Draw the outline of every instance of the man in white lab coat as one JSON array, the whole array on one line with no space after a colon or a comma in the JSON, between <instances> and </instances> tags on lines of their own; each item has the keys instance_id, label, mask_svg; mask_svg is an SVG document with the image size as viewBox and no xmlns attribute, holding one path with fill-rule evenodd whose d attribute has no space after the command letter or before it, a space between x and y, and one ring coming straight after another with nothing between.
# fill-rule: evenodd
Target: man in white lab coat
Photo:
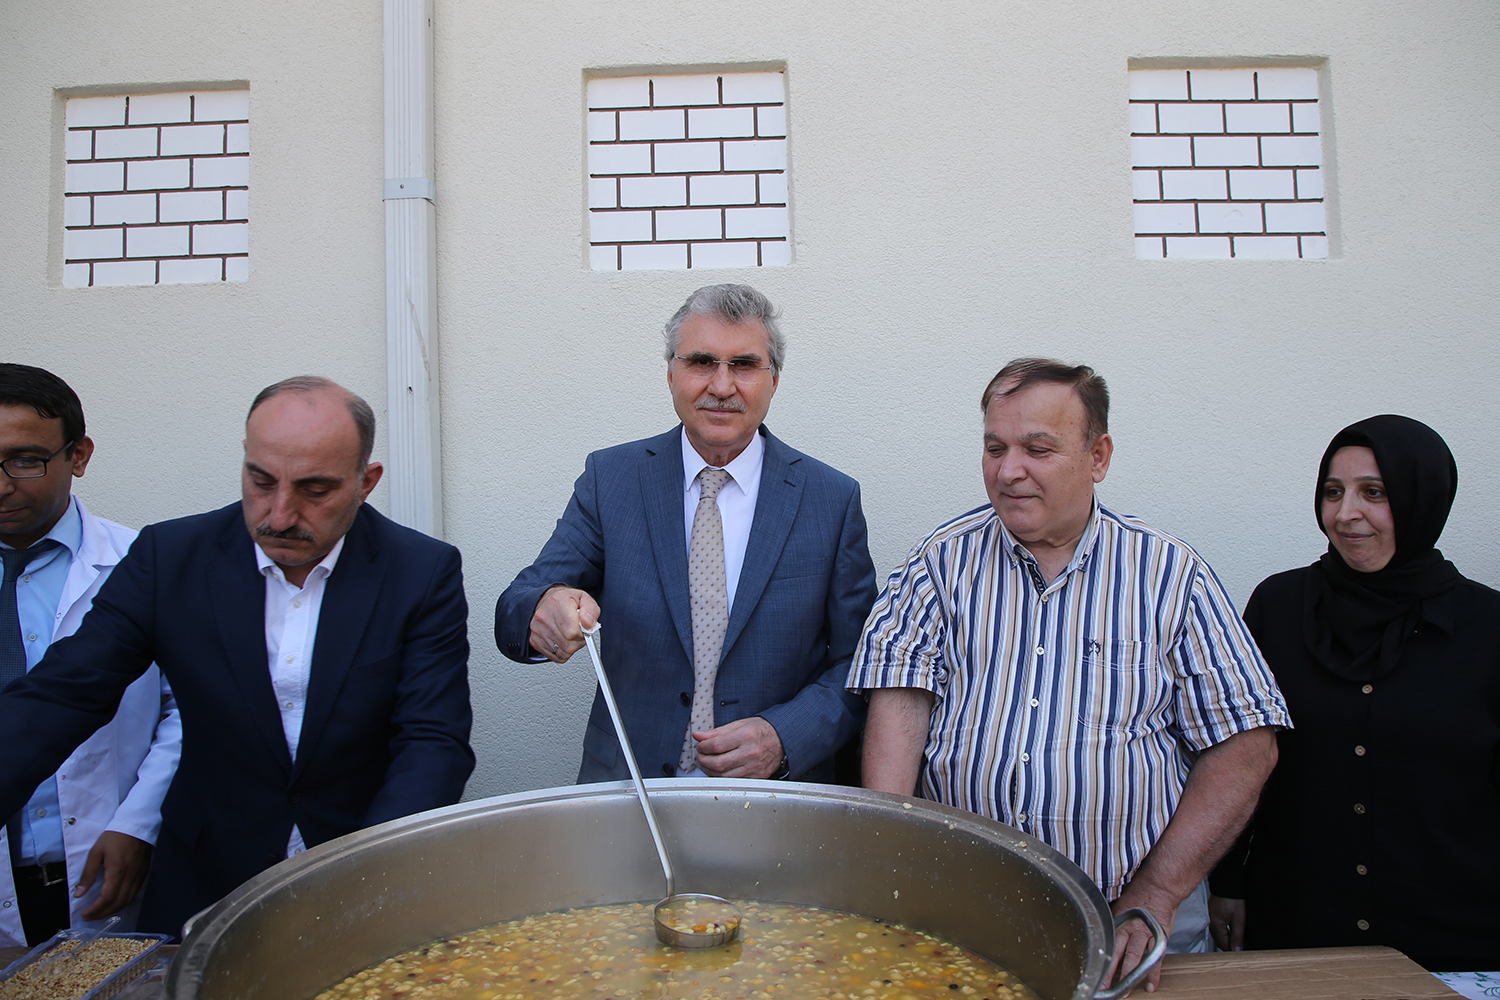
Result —
<instances>
[{"instance_id":1,"label":"man in white lab coat","mask_svg":"<svg viewBox=\"0 0 1500 1000\"><path fill-rule=\"evenodd\" d=\"M0 947L36 944L62 928L95 925L117 911L123 918L117 930L133 929L138 897L161 821L159 809L180 755L181 728L171 691L154 666L128 688L114 717L79 747L0 833ZM40 368L0 363L0 553L6 568L0 592L0 686L37 664L52 641L74 633L112 568L122 559L137 532L90 514L70 492L71 479L83 475L93 451L77 396L62 380Z\"/></svg>"}]
</instances>

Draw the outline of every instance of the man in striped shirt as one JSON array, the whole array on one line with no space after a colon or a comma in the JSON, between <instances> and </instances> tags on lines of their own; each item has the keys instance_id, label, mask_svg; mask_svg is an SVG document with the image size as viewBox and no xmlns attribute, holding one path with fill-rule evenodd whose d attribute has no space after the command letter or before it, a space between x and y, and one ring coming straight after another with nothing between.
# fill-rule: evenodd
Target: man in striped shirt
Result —
<instances>
[{"instance_id":1,"label":"man in striped shirt","mask_svg":"<svg viewBox=\"0 0 1500 1000\"><path fill-rule=\"evenodd\" d=\"M863 761L865 787L929 798L989 816L1036 836L1073 860L1096 881L1116 911L1143 905L1172 933L1171 951L1209 950L1204 878L1253 813L1261 786L1276 762L1276 728L1290 725L1284 701L1256 647L1211 568L1186 543L1096 503L1093 486L1104 479L1112 455L1106 383L1090 368L1041 359L1019 359L1003 368L984 391L984 480L991 504L940 525L895 569L868 620L852 664L847 687L871 695ZM1150 935L1138 921L1117 932L1116 968L1129 972L1147 950ZM1155 990L1160 970L1151 970L1146 989Z\"/></svg>"}]
</instances>

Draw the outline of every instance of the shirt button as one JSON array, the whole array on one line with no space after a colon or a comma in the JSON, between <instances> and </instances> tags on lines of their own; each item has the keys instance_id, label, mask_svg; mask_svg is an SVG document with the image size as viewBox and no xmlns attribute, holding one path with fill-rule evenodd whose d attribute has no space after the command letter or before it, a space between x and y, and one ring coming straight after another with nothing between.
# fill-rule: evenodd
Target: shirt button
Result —
<instances>
[{"instance_id":1,"label":"shirt button","mask_svg":"<svg viewBox=\"0 0 1500 1000\"><path fill-rule=\"evenodd\" d=\"M1374 687L1370 684L1364 684L1361 688L1361 693L1368 695L1372 693Z\"/></svg>"},{"instance_id":2,"label":"shirt button","mask_svg":"<svg viewBox=\"0 0 1500 1000\"><path fill-rule=\"evenodd\" d=\"M1043 594L1040 598L1041 603L1047 603L1050 595Z\"/></svg>"},{"instance_id":3,"label":"shirt button","mask_svg":"<svg viewBox=\"0 0 1500 1000\"><path fill-rule=\"evenodd\" d=\"M1366 866L1362 864L1356 866L1356 870L1357 874L1363 876L1368 874L1368 870Z\"/></svg>"},{"instance_id":4,"label":"shirt button","mask_svg":"<svg viewBox=\"0 0 1500 1000\"><path fill-rule=\"evenodd\" d=\"M288 711L293 710L294 706L293 702L289 701L284 703L284 709Z\"/></svg>"},{"instance_id":5,"label":"shirt button","mask_svg":"<svg viewBox=\"0 0 1500 1000\"><path fill-rule=\"evenodd\" d=\"M1353 807L1355 813L1361 815L1366 814L1366 807L1361 803L1355 803Z\"/></svg>"},{"instance_id":6,"label":"shirt button","mask_svg":"<svg viewBox=\"0 0 1500 1000\"><path fill-rule=\"evenodd\" d=\"M1043 646L1039 645L1035 647L1035 653L1038 657L1044 655L1045 651Z\"/></svg>"},{"instance_id":7,"label":"shirt button","mask_svg":"<svg viewBox=\"0 0 1500 1000\"><path fill-rule=\"evenodd\" d=\"M1017 822L1025 822L1026 818L1026 813L1017 813Z\"/></svg>"},{"instance_id":8,"label":"shirt button","mask_svg":"<svg viewBox=\"0 0 1500 1000\"><path fill-rule=\"evenodd\" d=\"M1035 698L1031 698L1029 702L1030 707L1034 708L1039 706L1039 700Z\"/></svg>"},{"instance_id":9,"label":"shirt button","mask_svg":"<svg viewBox=\"0 0 1500 1000\"><path fill-rule=\"evenodd\" d=\"M1028 763L1030 759L1029 753L1023 753L1020 758L1023 763Z\"/></svg>"},{"instance_id":10,"label":"shirt button","mask_svg":"<svg viewBox=\"0 0 1500 1000\"><path fill-rule=\"evenodd\" d=\"M68 817L66 821L68 825L76 825L76 817Z\"/></svg>"},{"instance_id":11,"label":"shirt button","mask_svg":"<svg viewBox=\"0 0 1500 1000\"><path fill-rule=\"evenodd\" d=\"M294 657L289 655L285 659L288 664L294 662Z\"/></svg>"},{"instance_id":12,"label":"shirt button","mask_svg":"<svg viewBox=\"0 0 1500 1000\"><path fill-rule=\"evenodd\" d=\"M28 641L36 641L37 637L36 633L31 633L27 635Z\"/></svg>"},{"instance_id":13,"label":"shirt button","mask_svg":"<svg viewBox=\"0 0 1500 1000\"><path fill-rule=\"evenodd\" d=\"M38 808L35 813L36 817L40 818L44 818L47 814L46 808Z\"/></svg>"},{"instance_id":14,"label":"shirt button","mask_svg":"<svg viewBox=\"0 0 1500 1000\"><path fill-rule=\"evenodd\" d=\"M293 600L293 608L300 608L301 605L300 600Z\"/></svg>"},{"instance_id":15,"label":"shirt button","mask_svg":"<svg viewBox=\"0 0 1500 1000\"><path fill-rule=\"evenodd\" d=\"M31 574L27 574L22 577L22 582L27 583L31 582Z\"/></svg>"},{"instance_id":16,"label":"shirt button","mask_svg":"<svg viewBox=\"0 0 1500 1000\"><path fill-rule=\"evenodd\" d=\"M1354 753L1358 756L1364 756L1366 753L1366 748L1362 745L1356 745L1354 748Z\"/></svg>"},{"instance_id":17,"label":"shirt button","mask_svg":"<svg viewBox=\"0 0 1500 1000\"><path fill-rule=\"evenodd\" d=\"M1368 920L1361 919L1356 922L1356 926L1363 931L1369 930L1370 926Z\"/></svg>"}]
</instances>

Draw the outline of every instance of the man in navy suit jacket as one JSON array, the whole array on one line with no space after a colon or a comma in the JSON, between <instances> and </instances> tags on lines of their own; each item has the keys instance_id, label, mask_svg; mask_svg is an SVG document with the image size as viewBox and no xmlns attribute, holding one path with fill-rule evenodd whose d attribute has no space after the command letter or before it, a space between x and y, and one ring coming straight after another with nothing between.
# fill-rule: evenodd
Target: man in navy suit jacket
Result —
<instances>
[{"instance_id":1,"label":"man in navy suit jacket","mask_svg":"<svg viewBox=\"0 0 1500 1000\"><path fill-rule=\"evenodd\" d=\"M563 517L534 564L522 571L497 602L495 633L499 649L514 661L564 661L583 646L582 629L602 622L603 658L632 744L645 774L832 780L832 755L859 730L864 701L844 691L843 678L876 592L857 482L782 443L762 426L783 365L784 346L770 302L748 285L718 285L697 290L667 325L667 381L682 425L665 434L590 454ZM723 553L730 605L712 690L712 728L689 731L695 687L693 615L689 597L688 540L701 488L695 478L704 467L730 472L716 499L722 517ZM585 735L579 783L629 776L601 694L596 695Z\"/></svg>"},{"instance_id":2,"label":"man in navy suit jacket","mask_svg":"<svg viewBox=\"0 0 1500 1000\"><path fill-rule=\"evenodd\" d=\"M272 385L256 398L247 421L241 502L213 512L147 526L106 583L75 636L54 643L39 665L0 694L0 725L11 760L0 783L0 816L10 816L73 749L111 717L125 687L155 660L176 693L184 731L182 760L162 806L163 823L140 917L140 928L176 934L186 919L289 854L369 825L458 801L471 768L466 609L457 549L388 520L363 503L382 471L370 461L375 419L367 403L325 379L303 377Z\"/></svg>"}]
</instances>

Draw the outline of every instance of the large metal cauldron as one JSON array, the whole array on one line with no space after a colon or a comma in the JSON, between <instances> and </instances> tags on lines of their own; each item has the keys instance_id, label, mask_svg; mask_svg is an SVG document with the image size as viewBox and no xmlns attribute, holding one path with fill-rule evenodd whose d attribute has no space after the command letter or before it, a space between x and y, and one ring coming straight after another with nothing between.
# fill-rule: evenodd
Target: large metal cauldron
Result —
<instances>
[{"instance_id":1,"label":"large metal cauldron","mask_svg":"<svg viewBox=\"0 0 1500 1000\"><path fill-rule=\"evenodd\" d=\"M167 995L174 1000L303 1000L375 961L456 932L533 913L612 902L658 899L664 888L646 823L628 782L536 791L472 802L387 823L319 846L260 875L196 918L168 976ZM965 946L1009 968L1046 1000L1089 1000L1099 985L1113 953L1112 919L1103 897L1081 871L1056 851L1008 827L952 808L880 793L790 782L658 779L647 782L683 889L746 898L830 907L906 923Z\"/></svg>"}]
</instances>

